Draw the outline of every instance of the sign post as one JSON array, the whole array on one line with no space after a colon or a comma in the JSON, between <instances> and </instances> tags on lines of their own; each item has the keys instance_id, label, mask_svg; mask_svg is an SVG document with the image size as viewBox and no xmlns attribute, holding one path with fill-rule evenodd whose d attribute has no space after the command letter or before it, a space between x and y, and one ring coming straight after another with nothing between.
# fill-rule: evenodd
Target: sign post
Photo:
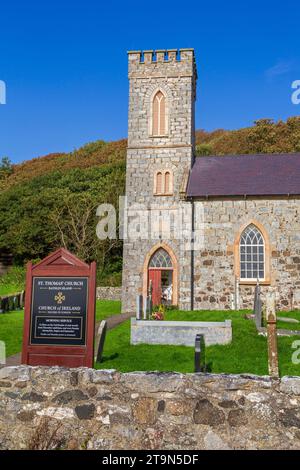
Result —
<instances>
[{"instance_id":1,"label":"sign post","mask_svg":"<svg viewBox=\"0 0 300 470\"><path fill-rule=\"evenodd\" d=\"M96 263L86 264L65 249L59 249L34 266L29 262L27 268L24 327L22 357L22 363L32 365L45 365L49 366L56 365L68 367L93 367L94 353L94 339L96 288Z\"/></svg>"}]
</instances>

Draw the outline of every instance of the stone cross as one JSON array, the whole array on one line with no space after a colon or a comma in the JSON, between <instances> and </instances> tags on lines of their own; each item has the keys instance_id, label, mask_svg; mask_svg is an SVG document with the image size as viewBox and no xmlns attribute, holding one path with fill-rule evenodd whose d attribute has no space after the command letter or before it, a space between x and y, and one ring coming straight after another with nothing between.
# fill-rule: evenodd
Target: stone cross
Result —
<instances>
[{"instance_id":1,"label":"stone cross","mask_svg":"<svg viewBox=\"0 0 300 470\"><path fill-rule=\"evenodd\" d=\"M102 320L99 327L98 332L99 340L97 350L96 362L101 362L102 358L103 351L106 334L107 326L107 322L104 320Z\"/></svg>"},{"instance_id":2,"label":"stone cross","mask_svg":"<svg viewBox=\"0 0 300 470\"><path fill-rule=\"evenodd\" d=\"M275 377L279 377L278 355L277 342L276 316L275 301L275 289L270 289L266 296L266 314L267 330L268 352L268 363L269 375Z\"/></svg>"}]
</instances>

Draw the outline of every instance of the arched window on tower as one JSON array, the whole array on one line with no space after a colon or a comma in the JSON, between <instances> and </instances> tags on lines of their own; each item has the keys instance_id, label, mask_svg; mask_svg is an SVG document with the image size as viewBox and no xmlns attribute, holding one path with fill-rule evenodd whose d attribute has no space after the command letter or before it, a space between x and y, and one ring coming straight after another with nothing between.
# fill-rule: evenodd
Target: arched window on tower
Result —
<instances>
[{"instance_id":1,"label":"arched window on tower","mask_svg":"<svg viewBox=\"0 0 300 470\"><path fill-rule=\"evenodd\" d=\"M163 192L163 187L162 182L163 184L162 172L157 172L156 177L156 194L162 194Z\"/></svg>"},{"instance_id":2,"label":"arched window on tower","mask_svg":"<svg viewBox=\"0 0 300 470\"><path fill-rule=\"evenodd\" d=\"M241 280L265 280L265 242L262 234L254 224L249 224L242 233L240 239L240 276Z\"/></svg>"},{"instance_id":3,"label":"arched window on tower","mask_svg":"<svg viewBox=\"0 0 300 470\"><path fill-rule=\"evenodd\" d=\"M152 136L162 136L167 133L166 128L166 99L164 94L159 90L154 96L152 104Z\"/></svg>"},{"instance_id":4,"label":"arched window on tower","mask_svg":"<svg viewBox=\"0 0 300 470\"><path fill-rule=\"evenodd\" d=\"M171 190L170 192L170 173L171 172L167 171L165 173L165 189L164 187L165 191L164 190L165 194L170 194Z\"/></svg>"},{"instance_id":5,"label":"arched window on tower","mask_svg":"<svg viewBox=\"0 0 300 470\"><path fill-rule=\"evenodd\" d=\"M154 175L154 194L157 195L172 195L173 193L173 174L171 170L158 170Z\"/></svg>"}]
</instances>

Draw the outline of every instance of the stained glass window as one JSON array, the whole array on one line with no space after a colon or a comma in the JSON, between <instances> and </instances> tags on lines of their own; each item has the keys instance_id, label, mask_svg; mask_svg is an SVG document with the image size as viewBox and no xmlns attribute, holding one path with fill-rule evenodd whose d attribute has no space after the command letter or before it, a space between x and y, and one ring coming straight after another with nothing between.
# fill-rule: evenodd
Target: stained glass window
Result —
<instances>
[{"instance_id":1,"label":"stained glass window","mask_svg":"<svg viewBox=\"0 0 300 470\"><path fill-rule=\"evenodd\" d=\"M150 261L149 266L151 268L172 268L172 261L170 256L163 248L159 248L153 255Z\"/></svg>"},{"instance_id":2,"label":"stained glass window","mask_svg":"<svg viewBox=\"0 0 300 470\"><path fill-rule=\"evenodd\" d=\"M241 236L240 243L240 275L241 279L249 279L254 280L258 279L263 280L265 276L265 245L263 237L261 233L255 225L251 224L244 230Z\"/></svg>"}]
</instances>

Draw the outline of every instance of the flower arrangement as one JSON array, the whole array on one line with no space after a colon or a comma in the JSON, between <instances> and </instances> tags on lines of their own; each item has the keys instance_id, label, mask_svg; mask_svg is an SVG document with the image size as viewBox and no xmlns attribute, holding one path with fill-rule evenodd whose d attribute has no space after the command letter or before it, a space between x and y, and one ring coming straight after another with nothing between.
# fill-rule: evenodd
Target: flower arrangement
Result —
<instances>
[{"instance_id":1,"label":"flower arrangement","mask_svg":"<svg viewBox=\"0 0 300 470\"><path fill-rule=\"evenodd\" d=\"M164 320L164 318L166 310L165 306L161 304L162 305L159 305L157 309L152 312L151 318L154 320Z\"/></svg>"}]
</instances>

